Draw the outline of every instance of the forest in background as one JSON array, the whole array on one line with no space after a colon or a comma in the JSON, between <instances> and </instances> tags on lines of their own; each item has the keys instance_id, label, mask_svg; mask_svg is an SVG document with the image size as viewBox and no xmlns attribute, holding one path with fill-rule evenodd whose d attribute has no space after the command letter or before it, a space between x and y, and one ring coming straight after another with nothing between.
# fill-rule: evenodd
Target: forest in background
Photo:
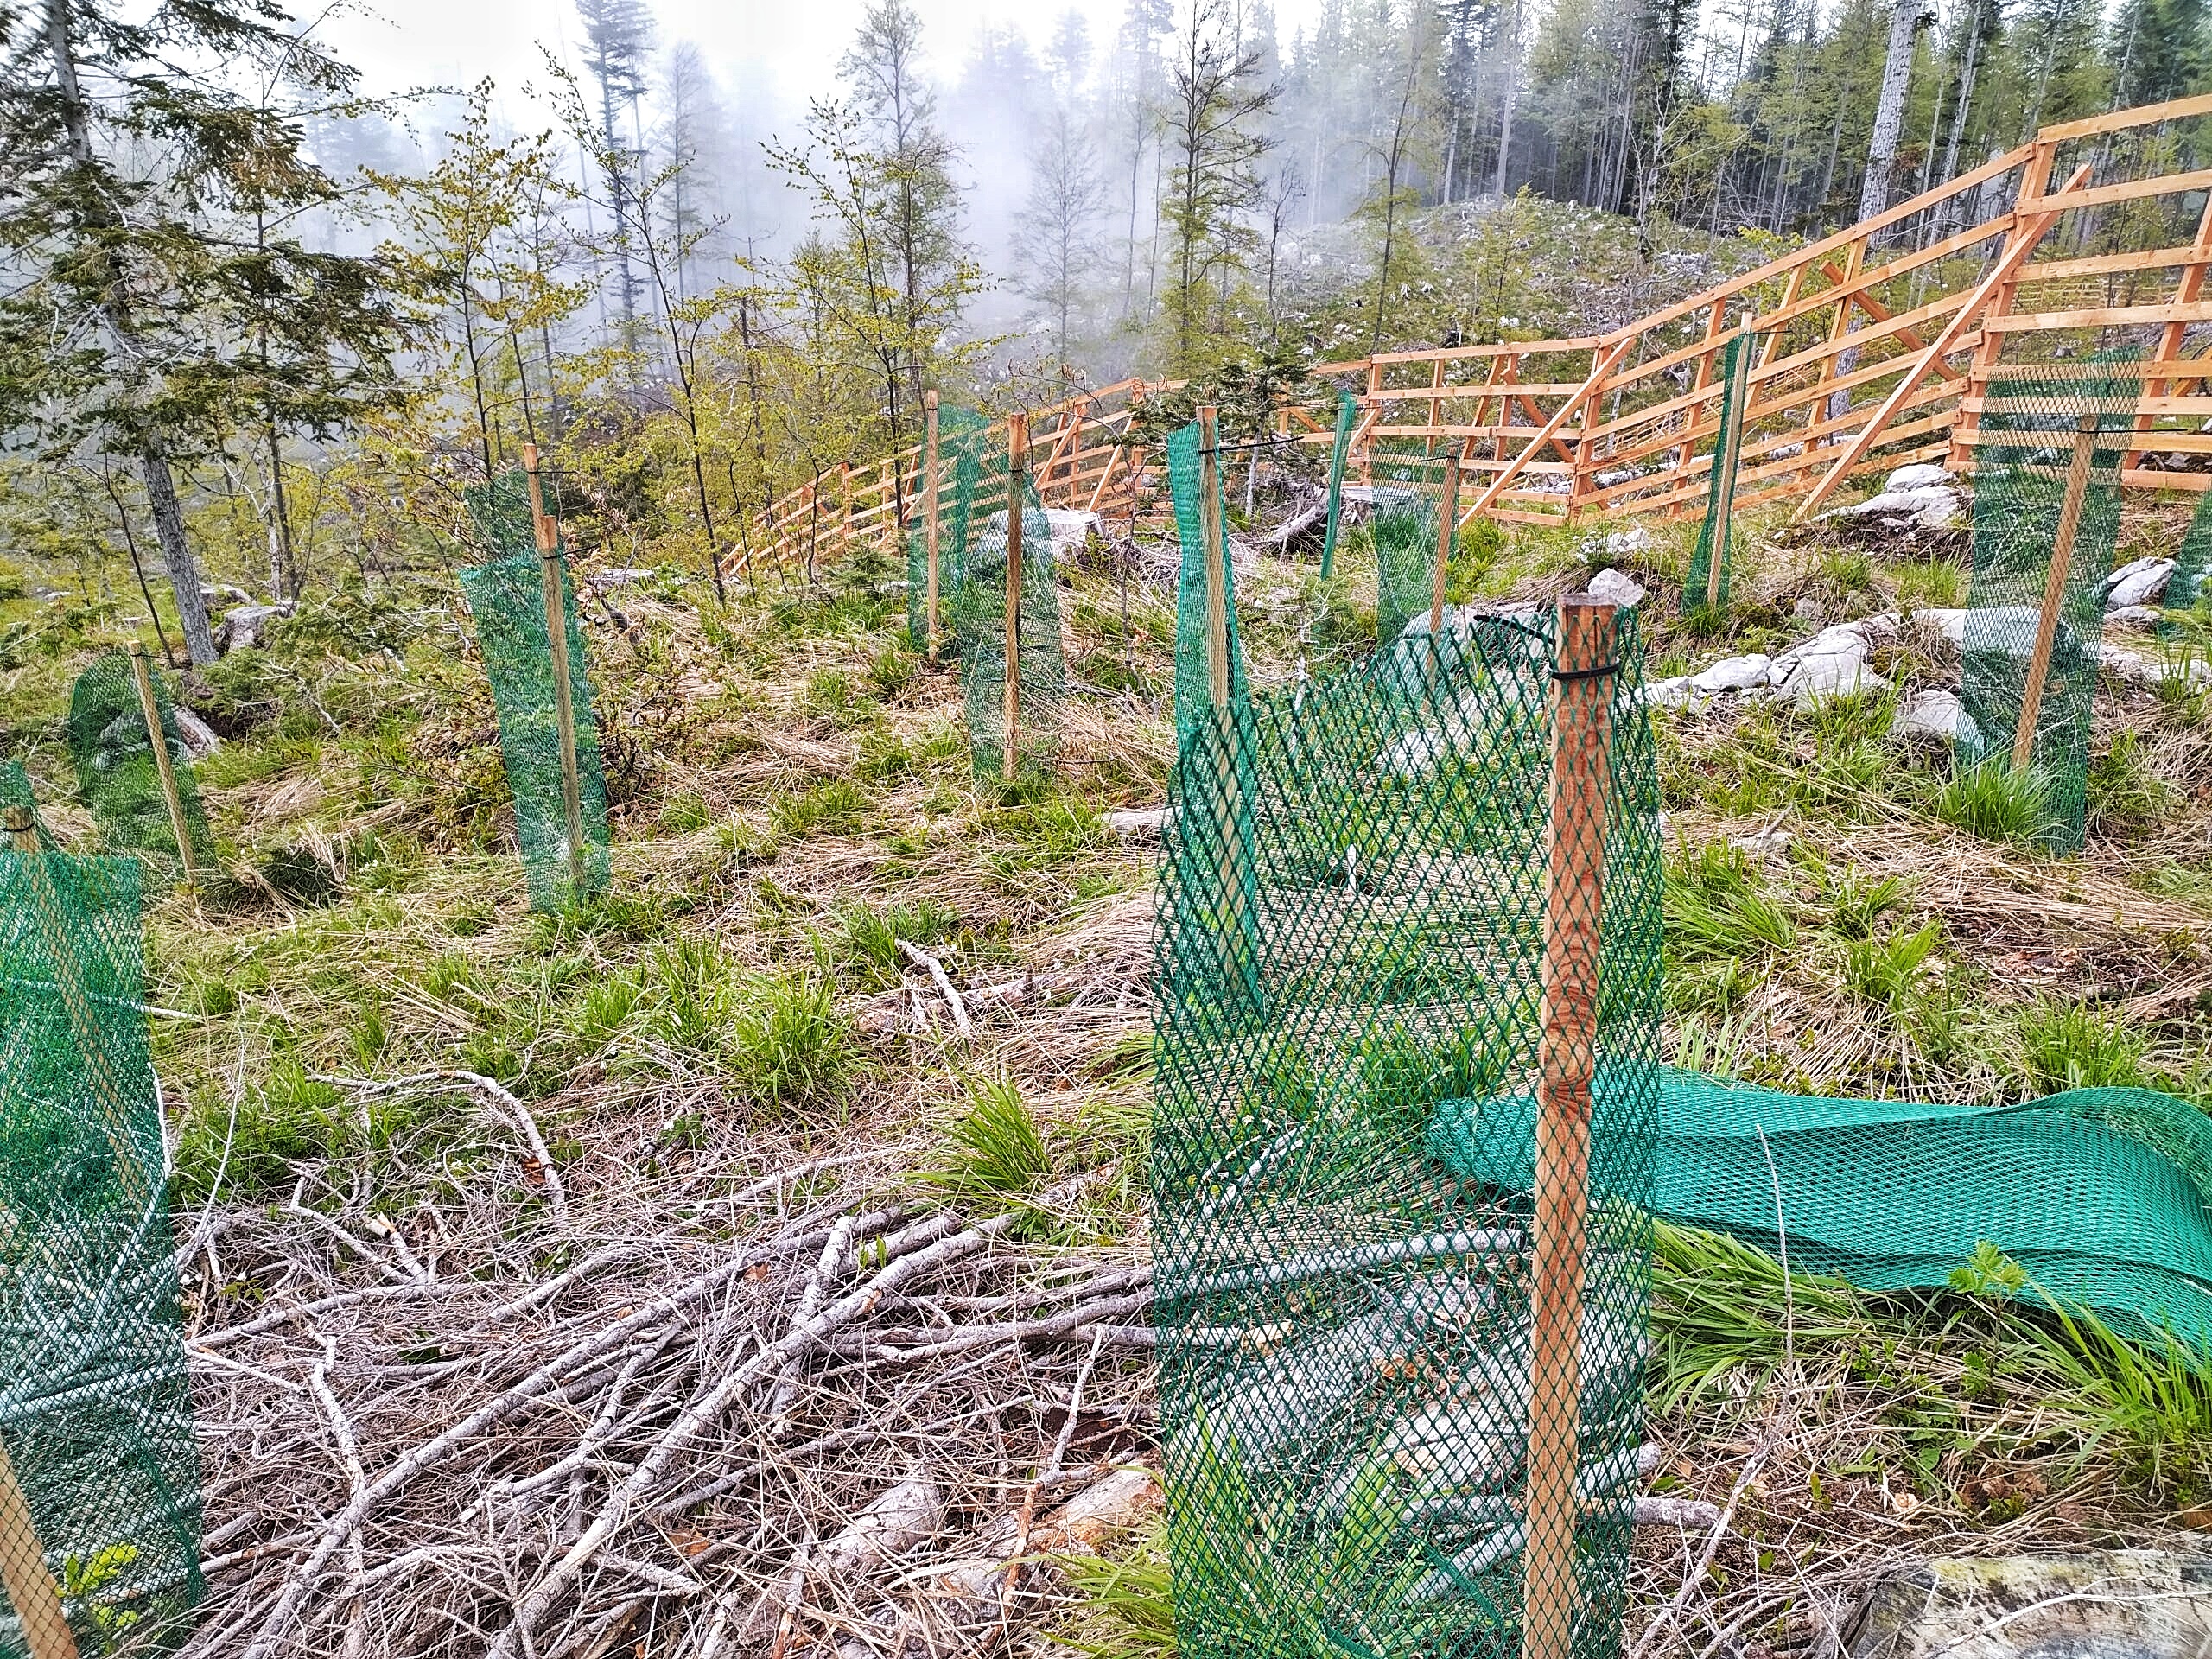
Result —
<instances>
[{"instance_id":1,"label":"forest in background","mask_svg":"<svg viewBox=\"0 0 2212 1659\"><path fill-rule=\"evenodd\" d=\"M545 446L580 540L712 579L766 500L915 437L924 390L1003 410L1135 374L1280 386L1319 359L1605 327L1966 170L2051 121L2194 92L2209 83L2202 0L1331 0L1286 37L1268 0L1144 0L1060 12L1040 41L877 0L803 110L744 118L697 46L664 37L643 0L574 0L582 45L518 87L380 99L299 23L239 0L128 8L107 0L46 0L0 15L0 246L11 278L0 299L0 556L74 573L91 609L135 590L195 661L216 655L203 582L283 601L324 584L448 563L461 486Z\"/></svg>"}]
</instances>

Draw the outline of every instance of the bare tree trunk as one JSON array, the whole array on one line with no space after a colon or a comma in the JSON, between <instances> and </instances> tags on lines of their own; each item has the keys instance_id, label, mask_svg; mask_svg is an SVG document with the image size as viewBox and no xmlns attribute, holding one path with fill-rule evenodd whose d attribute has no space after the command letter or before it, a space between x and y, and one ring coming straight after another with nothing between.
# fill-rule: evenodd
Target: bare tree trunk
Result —
<instances>
[{"instance_id":1,"label":"bare tree trunk","mask_svg":"<svg viewBox=\"0 0 2212 1659\"><path fill-rule=\"evenodd\" d=\"M1896 0L1885 62L1884 73L1864 177L1858 215L1861 220L1878 215L1888 204L1895 161L1902 133L1906 94L1918 30L1924 18L1923 0Z\"/></svg>"},{"instance_id":2,"label":"bare tree trunk","mask_svg":"<svg viewBox=\"0 0 2212 1659\"><path fill-rule=\"evenodd\" d=\"M1503 81L1495 194L1503 200L1506 194L1518 76L1515 60L1519 20L1518 5L1510 5L1505 15L1501 50L1501 72Z\"/></svg>"},{"instance_id":3,"label":"bare tree trunk","mask_svg":"<svg viewBox=\"0 0 2212 1659\"><path fill-rule=\"evenodd\" d=\"M141 436L138 448L140 467L166 574L169 578L189 660L195 664L211 664L218 659L200 582L199 572L187 541L183 515L175 486L165 445L159 435L149 431Z\"/></svg>"}]
</instances>

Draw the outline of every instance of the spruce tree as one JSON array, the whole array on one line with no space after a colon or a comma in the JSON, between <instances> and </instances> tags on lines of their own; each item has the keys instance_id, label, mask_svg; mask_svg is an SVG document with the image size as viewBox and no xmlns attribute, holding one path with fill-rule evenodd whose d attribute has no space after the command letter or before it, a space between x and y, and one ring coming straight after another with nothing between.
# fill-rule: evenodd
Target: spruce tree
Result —
<instances>
[{"instance_id":1,"label":"spruce tree","mask_svg":"<svg viewBox=\"0 0 2212 1659\"><path fill-rule=\"evenodd\" d=\"M13 268L0 303L0 425L57 460L87 446L139 470L192 661L216 657L174 470L215 449L226 432L334 434L361 410L397 396L391 359L404 335L381 262L308 250L295 232L302 215L336 198L338 188L307 152L302 123L293 113L238 95L245 74L309 103L340 105L351 94L354 73L286 28L289 18L263 0L176 0L149 9L104 0L42 0L0 10L0 240Z\"/></svg>"}]
</instances>

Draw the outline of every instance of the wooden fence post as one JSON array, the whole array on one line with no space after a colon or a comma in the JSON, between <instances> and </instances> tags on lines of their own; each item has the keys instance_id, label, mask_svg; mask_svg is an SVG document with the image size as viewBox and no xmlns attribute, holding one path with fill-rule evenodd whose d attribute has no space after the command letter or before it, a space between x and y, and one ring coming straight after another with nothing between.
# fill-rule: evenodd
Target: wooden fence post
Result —
<instances>
[{"instance_id":1,"label":"wooden fence post","mask_svg":"<svg viewBox=\"0 0 2212 1659\"><path fill-rule=\"evenodd\" d=\"M187 883L196 883L200 878L195 855L144 647L140 642L131 641L128 649L137 694L156 768L158 783Z\"/></svg>"},{"instance_id":2,"label":"wooden fence post","mask_svg":"<svg viewBox=\"0 0 2212 1659\"><path fill-rule=\"evenodd\" d=\"M925 650L927 661L934 667L938 655L940 587L939 569L940 533L939 430L939 394L933 389L924 393L925 429L922 486L925 565Z\"/></svg>"},{"instance_id":3,"label":"wooden fence post","mask_svg":"<svg viewBox=\"0 0 2212 1659\"><path fill-rule=\"evenodd\" d=\"M1530 1412L1527 1453L1522 1642L1523 1659L1569 1659L1580 1608L1576 1557L1581 1324L1590 1122L1595 1065L1605 835L1611 779L1611 712L1614 690L1615 607L1580 594L1560 601L1554 671L1552 779L1531 1228Z\"/></svg>"},{"instance_id":4,"label":"wooden fence post","mask_svg":"<svg viewBox=\"0 0 2212 1659\"><path fill-rule=\"evenodd\" d=\"M2012 766L2016 772L2024 772L2032 761L2037 725L2073 550L2077 537L2098 432L2098 418L2094 414L2081 416L2072 455L2065 480L2064 493L2038 619L2037 631L2028 667L2014 738Z\"/></svg>"},{"instance_id":5,"label":"wooden fence post","mask_svg":"<svg viewBox=\"0 0 2212 1659\"><path fill-rule=\"evenodd\" d=\"M1217 437L1217 407L1206 405L1198 407L1198 522L1205 569L1207 639L1206 643L1211 702L1217 710L1226 709L1230 702L1232 683L1228 632L1228 600L1221 567L1225 550L1220 507L1221 497Z\"/></svg>"},{"instance_id":6,"label":"wooden fence post","mask_svg":"<svg viewBox=\"0 0 2212 1659\"><path fill-rule=\"evenodd\" d=\"M1020 709L1020 611L1022 582L1025 480L1028 437L1027 414L1017 412L1008 416L1007 437L1008 451L1007 509L1006 577L1002 781L1010 784L1016 778L1018 758L1018 728Z\"/></svg>"},{"instance_id":7,"label":"wooden fence post","mask_svg":"<svg viewBox=\"0 0 2212 1659\"><path fill-rule=\"evenodd\" d=\"M65 1615L61 1592L44 1560L43 1548L25 1497L4 1448L0 1448L0 1581L18 1616L30 1659L78 1659L79 1650Z\"/></svg>"},{"instance_id":8,"label":"wooden fence post","mask_svg":"<svg viewBox=\"0 0 2212 1659\"><path fill-rule=\"evenodd\" d=\"M587 868L581 811L581 791L563 571L556 524L544 510L537 446L526 443L523 449L535 536L540 560L543 603L553 677L565 825L573 900L581 901L585 897Z\"/></svg>"},{"instance_id":9,"label":"wooden fence post","mask_svg":"<svg viewBox=\"0 0 2212 1659\"><path fill-rule=\"evenodd\" d=\"M1742 424L1747 403L1751 369L1750 334L1738 346L1732 372L1724 391L1723 429L1714 454L1714 467L1720 471L1715 481L1716 504L1714 536L1708 555L1705 603L1708 611L1719 608L1724 555L1728 539L1738 463L1742 446Z\"/></svg>"},{"instance_id":10,"label":"wooden fence post","mask_svg":"<svg viewBox=\"0 0 2212 1659\"><path fill-rule=\"evenodd\" d=\"M1472 439L1447 453L1440 499L1439 525L1429 615L1432 668L1439 674L1441 669L1441 636L1449 558L1455 547L1458 527L1458 502L1462 467L1472 448Z\"/></svg>"},{"instance_id":11,"label":"wooden fence post","mask_svg":"<svg viewBox=\"0 0 2212 1659\"><path fill-rule=\"evenodd\" d=\"M2026 230L2024 205L2046 194L2056 157L2056 141L2038 142L2024 168L2012 218L2012 228L2003 246L2006 255ZM1985 327L1969 364L1962 402L1969 403L1984 396L1990 374L2003 347L2003 336ZM1955 471L1966 463L1971 441L1965 435L1979 428L1979 414L1970 407L1961 407L1952 423L1952 446L1946 458L1948 466ZM2000 317L2011 312L2019 283L2009 272L1981 307L1984 318Z\"/></svg>"}]
</instances>

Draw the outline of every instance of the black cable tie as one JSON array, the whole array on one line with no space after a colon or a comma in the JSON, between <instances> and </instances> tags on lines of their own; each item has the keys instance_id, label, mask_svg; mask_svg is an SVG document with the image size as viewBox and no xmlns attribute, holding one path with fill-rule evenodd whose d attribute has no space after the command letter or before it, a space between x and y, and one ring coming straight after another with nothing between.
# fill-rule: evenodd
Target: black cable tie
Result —
<instances>
[{"instance_id":1,"label":"black cable tie","mask_svg":"<svg viewBox=\"0 0 2212 1659\"><path fill-rule=\"evenodd\" d=\"M1578 681L1599 677L1617 676L1622 665L1618 659L1611 663L1588 668L1570 670L1553 667L1550 671L1551 678L1555 682Z\"/></svg>"}]
</instances>

